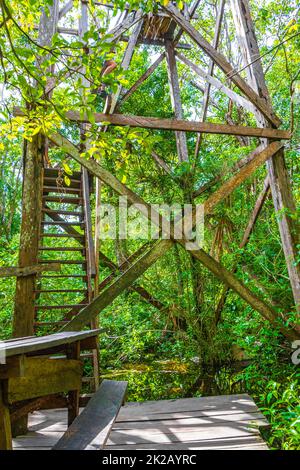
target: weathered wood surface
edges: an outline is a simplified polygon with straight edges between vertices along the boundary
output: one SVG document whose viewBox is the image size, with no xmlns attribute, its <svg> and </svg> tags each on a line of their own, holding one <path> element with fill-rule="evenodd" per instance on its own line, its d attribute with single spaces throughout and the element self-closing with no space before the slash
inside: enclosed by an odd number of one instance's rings
<svg viewBox="0 0 300 470">
<path fill-rule="evenodd" d="M 216 50 L 218 49 L 221 32 L 221 27 L 222 27 L 225 5 L 225 0 L 221 0 L 218 4 L 217 14 L 214 35 L 212 45 Z M 207 81 L 205 84 L 205 88 L 203 94 L 203 99 L 201 111 L 200 116 L 200 121 L 206 121 L 209 103 L 210 101 L 210 94 L 211 84 Z M 195 156 L 197 159 L 199 152 L 200 148 L 202 139 L 202 135 L 200 132 L 197 136 L 195 151 Z M 214 70 L 214 65 L 215 65 L 212 59 L 209 64 L 208 71 L 208 76 L 213 78 Z"/>
<path fill-rule="evenodd" d="M 96 266 L 94 244 L 92 228 L 92 221 L 90 199 L 90 192 L 88 174 L 87 170 L 84 167 L 82 170 L 82 181 L 83 193 L 84 211 L 85 221 L 86 239 L 86 243 L 87 273 L 90 278 L 96 276 Z"/>
<path fill-rule="evenodd" d="M 149 255 L 146 262 L 139 260 L 135 263 L 110 286 L 96 298 L 62 329 L 65 330 L 78 330 L 96 316 L 122 292 L 127 288 L 168 249 L 172 246 L 174 240 L 163 240 L 153 246 L 153 251 Z M 265 318 L 275 325 L 279 326 L 284 335 L 292 339 L 297 338 L 299 334 L 297 327 L 290 330 L 281 325 L 276 311 L 250 291 L 246 286 L 242 284 L 236 276 L 231 273 L 223 266 L 193 243 L 194 248 L 189 247 L 190 253 L 212 272 L 223 282 L 236 292 L 255 309 L 261 313 Z M 114 189 L 118 193 L 127 196 L 130 203 L 134 204 L 138 203 L 145 216 L 149 218 L 150 210 L 150 206 L 142 199 L 110 173 L 93 160 L 86 160 L 80 157 L 78 149 L 69 141 L 58 133 L 50 137 L 53 142 L 59 146 L 63 147 L 71 156 L 104 182 Z M 228 182 L 225 183 L 226 191 L 227 196 L 233 189 L 252 173 L 247 170 L 255 170 L 255 161 L 252 157 L 249 162 L 242 168 L 243 173 L 234 177 L 234 184 L 227 188 Z M 272 142 L 269 147 L 255 156 L 256 159 L 261 159 L 268 158 L 272 152 L 281 147 L 281 143 Z M 163 225 L 163 218 L 158 214 L 156 218 L 152 208 L 152 221 L 162 229 Z M 182 239 L 176 240 L 186 248 L 187 239 L 183 233 Z M 214 205 L 212 200 L 205 208 L 211 210 Z M 220 198 L 215 197 L 215 204 Z M 217 193 L 223 191 L 222 186 Z M 122 279 L 122 282 L 117 282 Z"/>
<path fill-rule="evenodd" d="M 87 406 L 68 429 L 59 441 L 54 447 L 54 450 L 99 450 L 104 447 L 110 431 L 119 411 L 124 399 L 127 387 L 127 382 L 121 381 L 112 381 L 104 380 L 89 402 Z"/>
<path fill-rule="evenodd" d="M 165 57 L 165 53 L 162 53 L 150 66 L 145 72 L 145 73 L 141 75 L 137 81 L 123 94 L 120 100 L 122 103 L 129 99 L 130 96 L 137 90 L 158 67 Z"/>
<path fill-rule="evenodd" d="M 58 261 L 57 263 L 47 264 L 43 264 L 32 266 L 22 267 L 24 268 L 16 267 L 0 267 L 0 277 L 21 277 L 30 276 L 30 275 L 48 271 L 60 271 L 61 267 L 61 265 Z"/>
<path fill-rule="evenodd" d="M 32 142 L 24 142 L 24 169 L 23 182 L 22 205 L 22 218 L 18 264 L 20 268 L 24 268 L 37 265 L 38 261 L 39 230 L 41 218 L 42 188 L 42 174 L 43 160 L 45 152 L 45 138 L 40 134 L 32 137 Z M 13 322 L 13 333 L 15 337 L 30 335 L 34 333 L 35 297 L 36 272 L 31 275 L 17 278 Z"/>
<path fill-rule="evenodd" d="M 228 449 L 241 447 L 247 449 L 256 448 L 268 449 L 259 434 L 259 427 L 268 425 L 267 421 L 259 411 L 251 398 L 247 395 L 224 396 L 169 400 L 131 404 L 123 406 L 114 425 L 105 448 L 110 450 L 117 449 L 155 449 L 159 450 L 221 448 Z"/>
<path fill-rule="evenodd" d="M 259 152 L 254 151 L 254 157 L 240 169 L 240 171 L 235 175 L 230 178 L 217 190 L 210 196 L 208 198 L 204 203 L 205 213 L 207 213 L 214 207 L 222 200 L 226 197 L 236 188 L 252 174 L 258 168 L 264 163 L 282 147 L 282 144 L 278 142 L 274 142 L 263 150 Z"/>
<path fill-rule="evenodd" d="M 128 70 L 130 64 L 134 53 L 137 42 L 142 26 L 142 22 L 141 20 L 136 23 L 130 36 L 128 42 L 123 58 L 121 62 L 121 70 Z M 117 91 L 112 95 L 111 100 L 111 104 L 109 110 L 110 114 L 114 112 L 118 101 L 123 89 L 122 85 L 119 85 Z M 142 15 L 141 11 L 137 11 L 135 15 L 138 16 Z"/>
<path fill-rule="evenodd" d="M 296 214 L 296 208 L 289 176 L 286 166 L 283 148 L 278 153 L 273 156 L 266 164 L 268 172 L 270 187 L 278 222 L 281 239 L 296 308 L 298 312 L 298 321 L 299 323 L 300 303 L 300 267 L 297 261 L 299 240 L 300 232 L 299 221 Z M 231 2 L 231 7 L 237 31 L 238 31 L 239 45 L 241 50 L 249 82 L 253 88 L 270 108 L 271 101 L 265 78 L 261 60 L 259 58 L 259 50 L 253 21 L 252 21 L 249 2 L 248 0 L 236 0 Z M 265 126 L 270 125 L 261 114 L 257 111 L 256 118 L 258 125 Z"/>
<path fill-rule="evenodd" d="M 249 221 L 240 244 L 240 248 L 242 248 L 246 245 L 253 230 L 256 222 L 263 207 L 265 201 L 268 195 L 270 190 L 269 179 L 267 176 L 264 182 L 263 188 L 257 199 L 254 207 L 249 219 Z"/>
<path fill-rule="evenodd" d="M 116 126 L 125 126 L 145 128 L 179 131 L 219 134 L 232 135 L 237 135 L 253 137 L 279 139 L 290 139 L 291 135 L 289 131 L 267 128 L 257 128 L 245 126 L 209 123 L 194 121 L 188 121 L 177 119 L 168 119 L 128 115 L 116 114 L 95 113 L 94 118 L 96 123 L 106 122 Z M 89 122 L 88 116 L 82 116 L 78 111 L 70 111 L 66 113 L 66 117 L 72 121 L 79 122 Z M 18 115 L 20 113 L 16 111 Z"/>
<path fill-rule="evenodd" d="M 253 105 L 253 104 L 242 96 L 238 94 L 220 81 L 201 68 L 195 64 L 184 55 L 180 53 L 176 52 L 176 56 L 186 65 L 190 68 L 198 75 L 202 78 L 205 79 L 208 84 L 213 87 L 222 92 L 238 106 L 242 107 L 246 109 L 252 113 L 254 113 L 256 108 Z M 202 118 L 202 120 L 205 120 L 205 114 Z"/>
<path fill-rule="evenodd" d="M 81 386 L 82 366 L 81 361 L 77 360 L 40 358 L 31 358 L 25 357 L 25 367 L 24 376 L 9 378 L 6 392 L 8 403 L 12 403 L 51 394 L 62 392 L 68 392 L 71 390 L 80 390 Z"/>
<path fill-rule="evenodd" d="M 96 336 L 103 330 L 99 329 L 98 330 L 82 331 L 81 332 L 71 331 L 62 333 L 58 333 L 46 336 L 25 338 L 21 339 L 17 339 L 12 341 L 8 340 L 4 342 L 6 354 L 6 357 L 9 357 L 22 354 L 27 354 L 41 351 L 50 349 L 59 346 L 64 346 L 78 341 L 82 341 L 88 338 Z"/>
<path fill-rule="evenodd" d="M 25 365 L 24 356 L 22 355 L 16 355 L 18 356 L 10 357 L 6 357 L 5 360 L 5 364 L 0 364 L 0 380 L 3 380 L 8 379 L 12 377 L 19 377 L 24 376 L 25 370 Z"/>
<path fill-rule="evenodd" d="M 216 50 L 212 45 L 208 43 L 205 39 L 191 24 L 176 7 L 169 2 L 168 5 L 164 6 L 166 10 L 179 25 L 193 40 L 215 63 L 225 74 L 228 79 L 230 79 L 261 112 L 269 121 L 277 127 L 282 123 L 271 108 L 270 104 L 266 104 L 265 100 L 260 97 L 246 82 L 237 72 L 221 53 Z"/>
<path fill-rule="evenodd" d="M 268 426 L 267 422 L 260 412 L 251 398 L 247 394 L 238 395 L 181 399 L 139 403 L 129 403 L 121 408 L 109 435 L 109 441 L 104 448 L 108 450 L 118 450 L 153 449 L 162 450 L 195 449 L 266 450 L 267 448 L 259 433 L 258 427 Z M 28 450 L 34 449 L 39 450 L 52 448 L 67 429 L 67 415 L 66 410 L 57 409 L 33 413 L 30 418 L 30 431 L 28 435 L 14 439 L 14 448 Z M 136 440 L 143 441 L 137 444 Z"/>
<path fill-rule="evenodd" d="M 167 63 L 168 78 L 170 91 L 171 102 L 175 117 L 178 120 L 182 120 L 183 116 L 182 105 L 180 91 L 179 79 L 175 55 L 175 51 L 173 41 L 166 39 L 165 44 L 165 51 Z M 188 152 L 186 136 L 185 132 L 180 132 L 176 131 L 175 133 L 176 139 L 177 153 L 180 161 L 188 161 Z"/>
<path fill-rule="evenodd" d="M 3 390 L 4 386 L 0 381 L 0 431 L 1 429 L 0 436 L 0 450 L 11 450 L 12 448 L 11 424 L 10 419 L 9 410 L 7 406 L 7 404 L 3 399 Z"/>
<path fill-rule="evenodd" d="M 268 128 L 259 128 L 244 126 L 222 124 L 194 121 L 188 121 L 177 119 L 166 119 L 160 118 L 118 114 L 94 113 L 94 121 L 97 123 L 108 123 L 117 126 L 124 126 L 165 130 L 208 133 L 214 134 L 235 135 L 252 137 L 277 139 L 290 139 L 291 135 L 290 131 Z M 82 115 L 76 111 L 67 111 L 66 116 L 69 120 L 77 122 L 90 122 L 88 116 Z M 24 116 L 25 112 L 20 108 L 14 107 L 14 116 Z"/>
</svg>

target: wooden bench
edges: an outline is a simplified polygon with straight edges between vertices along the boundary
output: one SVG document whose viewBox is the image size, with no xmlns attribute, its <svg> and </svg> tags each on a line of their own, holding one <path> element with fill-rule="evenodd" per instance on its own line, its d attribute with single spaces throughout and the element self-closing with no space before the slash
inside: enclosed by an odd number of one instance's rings
<svg viewBox="0 0 300 470">
<path fill-rule="evenodd" d="M 5 354 L 5 364 L 0 363 L 0 450 L 8 450 L 12 448 L 11 424 L 29 413 L 42 407 L 43 403 L 55 398 L 58 393 L 63 397 L 67 393 L 68 417 L 68 424 L 71 424 L 79 412 L 79 398 L 82 381 L 83 364 L 80 358 L 80 352 L 96 348 L 98 334 L 102 330 L 90 330 L 79 332 L 66 332 L 40 337 L 17 338 L 3 342 L 3 347 Z M 64 353 L 63 357 L 55 357 L 57 353 Z"/>
<path fill-rule="evenodd" d="M 99 388 L 89 401 L 87 405 L 79 416 L 73 422 L 65 433 L 52 449 L 55 450 L 99 450 L 103 448 L 108 438 L 111 429 L 120 409 L 121 405 L 123 404 L 127 387 L 127 382 L 123 381 L 115 381 L 103 380 Z"/>
</svg>

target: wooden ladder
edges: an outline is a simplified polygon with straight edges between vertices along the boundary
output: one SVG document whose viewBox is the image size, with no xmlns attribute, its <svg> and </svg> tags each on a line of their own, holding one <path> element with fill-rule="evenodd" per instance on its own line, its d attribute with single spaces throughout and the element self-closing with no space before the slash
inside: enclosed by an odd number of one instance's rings
<svg viewBox="0 0 300 470">
<path fill-rule="evenodd" d="M 43 179 L 42 210 L 38 264 L 61 263 L 61 269 L 60 273 L 41 273 L 38 277 L 36 286 L 35 319 L 35 333 L 44 335 L 57 332 L 61 326 L 67 323 L 78 314 L 81 309 L 93 300 L 93 279 L 96 274 L 96 269 L 91 217 L 90 198 L 90 181 L 86 169 L 74 173 L 69 178 L 69 186 L 65 181 L 62 170 L 51 168 L 45 168 Z M 98 351 L 83 355 L 93 360 L 94 377 L 85 377 L 84 381 L 94 382 L 92 390 L 97 388 L 99 378 Z M 95 329 L 98 325 L 93 323 L 88 326 Z"/>
</svg>

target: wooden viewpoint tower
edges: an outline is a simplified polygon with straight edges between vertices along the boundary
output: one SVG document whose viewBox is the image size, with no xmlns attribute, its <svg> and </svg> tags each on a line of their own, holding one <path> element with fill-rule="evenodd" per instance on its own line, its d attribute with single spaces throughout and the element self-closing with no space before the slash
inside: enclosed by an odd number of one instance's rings
<svg viewBox="0 0 300 470">
<path fill-rule="evenodd" d="M 94 114 L 94 122 L 111 123 L 100 128 L 109 133 L 111 126 L 125 126 L 175 131 L 178 162 L 189 162 L 192 154 L 198 156 L 204 134 L 233 135 L 244 145 L 252 138 L 259 139 L 259 146 L 248 156 L 237 162 L 224 181 L 220 178 L 202 187 L 189 188 L 188 200 L 196 204 L 198 196 L 216 184 L 216 190 L 209 195 L 204 205 L 205 214 L 212 214 L 216 205 L 230 194 L 262 165 L 266 165 L 266 177 L 262 191 L 254 207 L 240 244 L 241 249 L 247 243 L 267 195 L 270 190 L 274 203 L 274 210 L 282 215 L 278 219 L 279 230 L 293 294 L 298 313 L 300 308 L 300 272 L 296 260 L 299 231 L 294 217 L 295 207 L 284 155 L 284 142 L 290 138 L 290 132 L 279 129 L 281 122 L 273 110 L 265 80 L 248 0 L 220 0 L 217 5 L 214 39 L 210 44 L 195 26 L 201 1 L 197 0 L 180 11 L 174 1 L 159 7 L 157 13 L 149 15 L 141 11 L 121 11 L 117 24 L 109 31 L 112 48 L 119 40 L 127 43 L 120 67 L 124 70 L 129 69 L 133 55 L 141 45 L 150 48 L 154 45 L 162 47 L 161 54 L 141 77 L 126 91 L 120 86 L 115 94 L 107 97 L 103 113 Z M 99 251 L 98 232 L 92 228 L 90 200 L 91 180 L 95 178 L 96 198 L 96 219 L 99 215 L 100 193 L 101 185 L 107 185 L 119 195 L 126 195 L 130 203 L 143 203 L 148 217 L 148 203 L 94 160 L 88 160 L 81 157 L 79 148 L 58 131 L 49 136 L 51 144 L 62 148 L 65 154 L 79 163 L 81 170 L 72 175 L 70 186 L 66 187 L 61 179 L 61 170 L 47 166 L 48 140 L 40 134 L 24 147 L 25 162 L 23 194 L 23 209 L 19 263 L 21 267 L 39 266 L 55 262 L 61 265 L 60 273 L 43 272 L 18 279 L 14 317 L 14 336 L 27 336 L 42 331 L 79 330 L 88 325 L 95 325 L 99 314 L 119 295 L 127 289 L 134 289 L 145 299 L 160 309 L 161 303 L 135 281 L 176 243 L 186 247 L 187 239 L 183 232 L 180 239 L 160 239 L 130 255 L 121 265 L 117 266 Z M 234 266 L 231 272 L 194 243 L 190 255 L 211 272 L 225 285 L 216 309 L 222 309 L 229 289 L 233 289 L 240 297 L 289 338 L 300 337 L 300 323 L 285 327 L 278 312 L 244 285 L 236 275 Z M 174 115 L 172 119 L 126 115 L 122 113 L 122 105 L 164 61 L 167 65 L 170 94 Z M 87 2 L 82 1 L 78 29 L 66 29 L 59 22 L 74 9 L 72 0 L 65 3 L 54 0 L 49 12 L 41 16 L 39 39 L 41 45 L 49 44 L 54 33 L 82 36 L 88 30 L 90 18 Z M 184 121 L 177 64 L 183 62 L 195 77 L 194 83 L 203 93 L 200 121 Z M 217 106 L 211 93 L 214 88 L 224 93 L 233 105 L 255 117 L 258 127 L 248 127 L 234 124 L 228 115 L 226 123 L 216 124 L 208 122 L 209 111 Z M 225 14 L 232 14 L 245 73 L 245 79 L 219 50 Z M 190 60 L 185 53 L 192 45 L 206 55 L 208 65 L 206 71 Z M 66 114 L 69 120 L 78 124 L 82 131 L 91 123 L 77 111 L 71 111 Z M 113 273 L 99 284 L 99 263 L 108 266 Z M 152 158 L 165 173 L 171 171 L 163 158 L 153 151 Z M 192 150 L 187 138 L 189 132 L 197 135 L 196 147 Z M 97 366 L 97 350 L 93 356 L 96 384 L 98 379 Z M 112 6 L 95 2 L 100 8 L 109 10 Z M 164 217 L 158 216 L 157 221 L 158 228 L 162 227 Z M 70 302 L 58 300 L 66 294 L 70 295 Z M 204 87 L 195 80 L 200 76 L 206 82 Z M 49 238 L 55 239 L 57 244 L 46 245 Z M 224 78 L 217 78 L 215 73 L 218 68 Z M 24 114 L 24 109 L 18 109 L 16 114 Z M 59 258 L 53 256 L 60 252 Z"/>
</svg>

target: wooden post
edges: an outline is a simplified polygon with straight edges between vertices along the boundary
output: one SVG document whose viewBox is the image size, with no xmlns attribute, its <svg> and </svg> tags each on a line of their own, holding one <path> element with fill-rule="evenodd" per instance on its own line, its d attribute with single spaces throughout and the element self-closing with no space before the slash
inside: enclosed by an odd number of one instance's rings
<svg viewBox="0 0 300 470">
<path fill-rule="evenodd" d="M 176 119 L 182 119 L 183 117 L 181 100 L 178 74 L 175 55 L 174 45 L 171 40 L 167 39 L 165 41 L 166 52 L 166 56 L 168 69 L 168 75 L 172 105 Z M 180 161 L 188 161 L 188 150 L 187 145 L 186 136 L 184 132 L 175 132 L 176 137 L 176 141 L 178 156 Z"/>
<path fill-rule="evenodd" d="M 91 210 L 90 203 L 90 195 L 88 175 L 86 168 L 82 167 L 82 181 L 84 196 L 84 202 L 86 230 L 86 240 L 87 244 L 86 248 L 87 258 L 87 276 L 88 298 L 89 304 L 93 299 L 94 295 L 93 288 L 93 279 L 96 274 L 96 266 L 94 242 L 92 232 Z M 81 39 L 88 30 L 89 22 L 88 7 L 88 3 L 81 2 L 81 15 L 79 23 L 79 34 Z M 93 386 L 95 392 L 99 385 L 99 348 L 97 343 L 97 348 L 92 350 L 93 378 Z M 82 149 L 87 150 L 89 146 L 89 142 L 86 141 L 86 132 L 89 127 L 86 123 L 81 126 Z M 99 324 L 97 317 L 90 322 L 90 327 L 93 329 L 97 329 Z M 89 87 L 88 79 L 84 79 L 83 82 L 84 86 Z"/>
<path fill-rule="evenodd" d="M 94 245 L 95 255 L 95 262 L 96 272 L 94 286 L 94 293 L 96 297 L 99 292 L 99 268 L 100 262 L 99 264 L 100 242 L 100 230 L 101 216 L 100 218 L 101 212 L 101 188 L 102 184 L 100 179 L 96 177 L 96 183 L 95 206 L 95 241 Z"/>
<path fill-rule="evenodd" d="M 80 391 L 78 388 L 77 390 L 73 390 L 69 391 L 68 396 L 68 426 L 70 426 L 79 413 L 79 405 Z M 77 343 L 70 344 L 67 348 L 67 358 L 69 359 L 80 360 L 80 341 L 75 342 Z"/>
<path fill-rule="evenodd" d="M 127 70 L 129 66 L 133 56 L 135 47 L 141 30 L 142 25 L 142 21 L 140 20 L 135 26 L 129 40 L 124 56 L 122 60 L 121 67 L 123 70 Z M 119 97 L 122 92 L 122 88 L 121 84 L 118 88 L 117 92 L 113 95 L 112 100 L 110 107 L 109 112 L 112 113 L 115 111 Z M 137 12 L 136 15 L 138 17 L 140 16 L 140 12 Z"/>
<path fill-rule="evenodd" d="M 31 142 L 24 142 L 24 166 L 23 183 L 22 206 L 22 220 L 20 238 L 19 261 L 19 267 L 23 268 L 38 264 L 38 250 L 40 233 L 41 221 L 42 188 L 43 184 L 43 164 L 47 157 L 47 140 L 42 134 L 38 134 L 33 137 Z M 13 333 L 14 337 L 20 337 L 34 335 L 35 299 L 36 274 L 33 275 L 22 278 L 17 278 L 15 300 L 15 304 L 13 322 Z M 48 8 L 43 10 L 40 22 L 38 43 L 44 46 L 50 43 L 57 26 L 59 10 L 59 0 L 54 0 L 52 4 Z M 27 430 L 27 415 L 14 423 L 13 430 L 13 435 L 24 434 Z"/>
<path fill-rule="evenodd" d="M 12 441 L 11 426 L 10 415 L 9 410 L 4 400 L 4 380 L 0 384 L 0 450 L 12 450 Z"/>
<path fill-rule="evenodd" d="M 278 222 L 281 239 L 294 299 L 297 311 L 300 313 L 300 267 L 297 261 L 298 254 L 296 249 L 299 242 L 300 227 L 296 217 L 296 209 L 289 177 L 286 167 L 283 148 L 266 163 L 268 172 L 270 186 L 274 204 L 275 210 L 278 215 Z M 246 69 L 248 76 L 248 80 L 252 87 L 265 102 L 267 106 L 271 109 L 271 102 L 264 75 L 261 60 L 257 60 L 259 56 L 259 50 L 254 27 L 252 19 L 248 0 L 231 0 L 231 6 L 238 35 L 239 43 L 244 60 L 245 65 L 252 63 Z M 259 125 L 268 126 L 267 120 L 257 111 L 256 118 Z"/>
<path fill-rule="evenodd" d="M 45 140 L 43 136 L 39 134 L 32 138 L 32 142 L 25 142 L 24 161 L 23 194 L 22 197 L 22 219 L 20 239 L 19 260 L 19 267 L 24 268 L 38 264 L 38 252 L 41 216 L 42 191 L 43 161 L 45 146 Z M 36 273 L 25 277 L 18 277 L 16 284 L 15 307 L 13 321 L 13 333 L 14 337 L 21 337 L 34 335 L 35 296 L 35 289 Z"/>
</svg>

